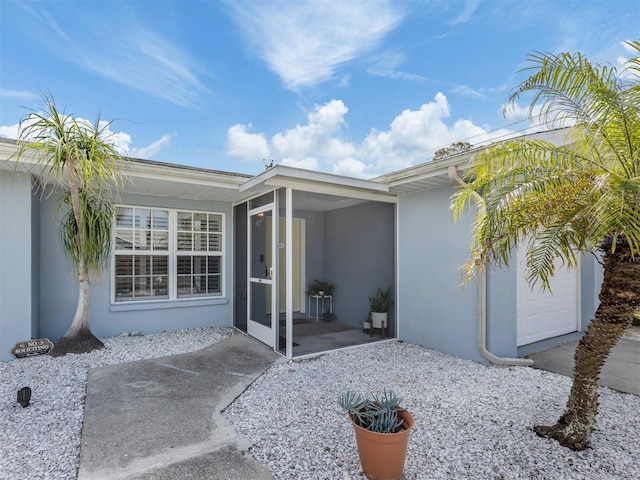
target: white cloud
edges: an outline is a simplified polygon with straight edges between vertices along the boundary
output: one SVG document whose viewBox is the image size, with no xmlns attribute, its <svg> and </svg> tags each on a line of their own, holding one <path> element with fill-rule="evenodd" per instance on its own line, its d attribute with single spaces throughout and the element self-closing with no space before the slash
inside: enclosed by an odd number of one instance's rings
<svg viewBox="0 0 640 480">
<path fill-rule="evenodd" d="M 131 136 L 124 132 L 111 132 L 109 129 L 104 131 L 103 138 L 108 142 L 114 145 L 119 152 L 124 155 L 129 155 L 129 148 L 132 142 Z M 141 158 L 147 158 L 146 156 Z"/>
<path fill-rule="evenodd" d="M 0 137 L 12 139 L 17 139 L 19 130 L 19 124 L 13 124 L 15 125 L 5 126 L 0 126 Z"/>
<path fill-rule="evenodd" d="M 145 147 L 137 148 L 132 148 L 130 155 L 136 158 L 148 159 L 152 157 L 170 144 L 172 138 L 178 134 L 174 133 L 172 134 L 165 134 L 159 139 L 149 145 Z"/>
<path fill-rule="evenodd" d="M 620 42 L 621 46 L 628 52 L 633 54 L 637 54 L 637 50 L 630 45 L 629 44 L 630 40 L 626 41 Z"/>
<path fill-rule="evenodd" d="M 367 72 L 372 75 L 398 80 L 423 83 L 429 79 L 421 75 L 415 74 L 400 70 L 398 67 L 406 61 L 406 54 L 397 51 L 385 50 L 373 58 L 371 67 L 367 68 Z"/>
<path fill-rule="evenodd" d="M 507 129 L 491 130 L 485 127 L 476 125 L 469 119 L 459 119 L 451 123 L 446 120 L 450 117 L 450 107 L 444 94 L 438 93 L 433 100 L 422 105 L 416 110 L 404 110 L 392 120 L 388 130 L 380 131 L 373 129 L 360 141 L 348 141 L 343 138 L 347 123 L 345 119 L 348 109 L 341 100 L 333 100 L 317 107 L 308 114 L 306 123 L 276 134 L 269 140 L 262 134 L 253 134 L 246 132 L 250 126 L 235 125 L 228 130 L 228 153 L 250 160 L 256 161 L 267 156 L 255 154 L 257 145 L 265 152 L 269 152 L 275 163 L 357 177 L 372 177 L 429 160 L 437 149 L 455 142 L 466 140 L 476 146 L 489 142 L 493 139 L 513 136 L 516 132 Z"/>
<path fill-rule="evenodd" d="M 78 11 L 72 12 L 67 17 L 55 19 L 44 7 L 37 9 L 27 9 L 40 23 L 38 34 L 43 36 L 43 41 L 53 54 L 68 62 L 101 76 L 152 96 L 189 108 L 197 108 L 200 96 L 207 91 L 195 73 L 201 68 L 188 53 L 142 23 L 130 20 L 128 16 L 121 17 L 119 21 L 96 23 L 94 18 L 85 18 Z M 74 28 L 79 29 L 77 35 L 69 35 L 65 29 L 65 22 L 74 22 Z"/>
<path fill-rule="evenodd" d="M 502 108 L 504 113 L 505 119 L 508 121 L 517 121 L 527 119 L 529 115 L 529 106 L 524 106 L 516 102 L 512 102 L 510 103 L 504 104 Z M 537 118 L 541 110 L 538 107 L 538 111 L 533 115 Z"/>
<path fill-rule="evenodd" d="M 396 5 L 384 0 L 372 1 L 327 2 L 320 0 L 303 2 L 228 2 L 235 21 L 240 25 L 252 51 L 264 61 L 270 69 L 278 75 L 287 88 L 296 90 L 304 86 L 312 86 L 332 78 L 341 65 L 369 53 L 378 46 L 385 36 L 398 26 L 404 15 Z"/>
<path fill-rule="evenodd" d="M 450 23 L 454 25 L 462 23 L 467 23 L 472 19 L 473 15 L 479 6 L 480 0 L 468 0 L 465 5 L 463 11 Z"/>
<path fill-rule="evenodd" d="M 101 139 L 106 142 L 112 144 L 118 151 L 121 155 L 130 155 L 134 157 L 147 159 L 151 157 L 167 146 L 176 134 L 165 134 L 160 139 L 145 147 L 129 149 L 132 143 L 131 136 L 125 132 L 112 132 L 110 123 L 105 121 L 100 121 L 98 127 L 102 130 Z M 18 139 L 20 132 L 20 124 L 5 126 L 0 126 L 0 137 L 14 139 Z M 93 128 L 93 123 L 81 117 L 78 117 L 74 120 L 81 125 L 85 125 Z M 68 122 L 72 120 L 72 117 L 67 117 Z M 30 123 L 26 119 L 26 123 Z M 21 127 L 24 127 L 24 122 Z"/>
<path fill-rule="evenodd" d="M 107 50 L 98 52 L 97 57 L 92 51 L 89 58 L 84 57 L 84 65 L 98 73 L 118 82 L 151 95 L 185 107 L 196 108 L 201 94 L 206 90 L 194 72 L 198 68 L 187 52 L 166 40 L 156 33 L 146 29 L 141 25 L 133 25 L 110 42 L 114 44 Z"/>
<path fill-rule="evenodd" d="M 395 80 L 399 80 L 411 82 L 421 83 L 426 81 L 429 79 L 426 77 L 418 74 L 414 74 L 400 70 L 387 70 L 381 69 L 371 68 L 366 70 L 369 73 L 376 76 L 389 78 Z"/>
<path fill-rule="evenodd" d="M 16 98 L 26 100 L 33 100 L 38 98 L 38 95 L 31 92 L 22 90 L 0 89 L 0 97 L 7 98 Z"/>
<path fill-rule="evenodd" d="M 332 100 L 322 106 L 316 106 L 315 110 L 308 115 L 308 123 L 304 125 L 299 125 L 283 133 L 276 134 L 271 141 L 273 148 L 272 152 L 276 157 L 287 158 L 299 158 L 311 152 L 331 158 L 340 157 L 352 153 L 354 148 L 336 138 L 332 137 L 345 124 L 344 117 L 348 110 L 341 100 Z"/>
<path fill-rule="evenodd" d="M 267 141 L 263 134 L 256 134 L 247 132 L 251 127 L 251 123 L 248 126 L 237 124 L 229 128 L 227 134 L 227 154 L 233 156 L 239 157 L 250 160 L 256 160 L 269 159 L 270 153 Z"/>
<path fill-rule="evenodd" d="M 452 90 L 452 92 L 460 95 L 472 98 L 479 99 L 483 99 L 487 97 L 480 91 L 472 88 L 466 85 L 456 85 Z"/>
<path fill-rule="evenodd" d="M 346 158 L 338 160 L 334 164 L 332 173 L 345 176 L 356 177 L 356 178 L 365 176 L 367 168 L 367 165 L 363 162 L 359 160 L 352 158 Z"/>
<path fill-rule="evenodd" d="M 466 119 L 460 119 L 450 125 L 445 121 L 450 115 L 450 107 L 444 94 L 438 93 L 432 102 L 423 104 L 419 110 L 405 110 L 392 121 L 389 130 L 382 132 L 372 130 L 362 143 L 359 150 L 360 157 L 368 162 L 366 172 L 367 176 L 377 175 L 400 169 L 429 160 L 437 149 L 455 142 L 465 140 L 476 146 L 485 143 L 494 137 L 510 133 L 506 129 L 491 131 Z"/>
<path fill-rule="evenodd" d="M 530 106 L 524 106 L 516 102 L 513 102 L 503 105 L 503 111 L 506 120 L 512 122 L 512 125 L 519 124 L 526 124 L 529 126 L 523 127 L 518 126 L 516 130 L 528 133 L 537 132 L 542 130 L 566 127 L 576 122 L 566 120 L 560 121 L 554 119 L 552 114 L 545 118 L 542 105 L 538 104 L 530 111 Z"/>
<path fill-rule="evenodd" d="M 318 160 L 313 157 L 306 157 L 301 159 L 289 158 L 284 158 L 281 163 L 288 166 L 304 169 L 311 170 L 316 170 L 318 167 Z"/>
</svg>

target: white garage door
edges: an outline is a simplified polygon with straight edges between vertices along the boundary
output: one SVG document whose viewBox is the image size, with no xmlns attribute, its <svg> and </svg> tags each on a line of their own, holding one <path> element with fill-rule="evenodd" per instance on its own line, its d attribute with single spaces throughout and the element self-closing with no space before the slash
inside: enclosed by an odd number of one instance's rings
<svg viewBox="0 0 640 480">
<path fill-rule="evenodd" d="M 517 296 L 517 345 L 521 346 L 557 336 L 577 331 L 579 326 L 579 267 L 569 270 L 565 268 L 557 268 L 554 276 L 551 280 L 551 287 L 552 293 L 547 290 L 543 292 L 538 281 L 532 291 L 524 277 L 524 254 L 518 253 Z"/>
</svg>

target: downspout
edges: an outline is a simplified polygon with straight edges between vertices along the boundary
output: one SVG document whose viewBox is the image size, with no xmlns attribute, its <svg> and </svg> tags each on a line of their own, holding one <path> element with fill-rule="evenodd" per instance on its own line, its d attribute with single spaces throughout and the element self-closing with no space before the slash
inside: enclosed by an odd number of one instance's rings
<svg viewBox="0 0 640 480">
<path fill-rule="evenodd" d="M 486 334 L 487 328 L 487 318 L 486 289 L 487 279 L 486 268 L 479 272 L 478 271 L 477 282 L 477 346 L 480 353 L 485 359 L 495 364 L 506 366 L 531 366 L 534 362 L 530 359 L 501 357 L 495 355 L 487 350 L 487 338 Z M 455 184 L 461 186 L 466 186 L 466 184 L 459 176 L 457 172 L 457 166 L 453 165 L 448 167 L 448 176 L 450 181 Z"/>
</svg>

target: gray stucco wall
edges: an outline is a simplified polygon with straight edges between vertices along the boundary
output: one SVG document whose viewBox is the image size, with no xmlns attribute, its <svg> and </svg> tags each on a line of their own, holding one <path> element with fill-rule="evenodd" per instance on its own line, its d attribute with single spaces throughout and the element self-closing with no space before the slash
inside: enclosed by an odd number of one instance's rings
<svg viewBox="0 0 640 480">
<path fill-rule="evenodd" d="M 332 282 L 325 271 L 323 233 L 324 235 L 324 215 L 321 213 L 293 209 L 293 218 L 305 219 L 305 273 L 304 290 L 306 292 L 310 283 L 315 279 Z M 307 309 L 306 302 L 304 308 Z"/>
<path fill-rule="evenodd" d="M 477 289 L 475 283 L 469 283 L 462 292 L 459 268 L 467 259 L 473 211 L 468 211 L 458 223 L 454 225 L 449 208 L 450 198 L 454 191 L 453 187 L 443 187 L 402 196 L 399 205 L 399 300 L 400 338 L 458 356 L 487 363 L 477 349 Z M 503 357 L 515 357 L 535 351 L 535 345 L 526 350 L 517 346 L 517 267 L 514 255 L 509 268 L 487 270 L 487 348 L 492 354 Z M 586 328 L 598 304 L 597 296 L 602 279 L 602 268 L 592 255 L 584 255 L 581 260 L 581 293 L 580 297 L 582 329 Z M 540 342 L 546 349 L 564 341 L 562 336 Z"/>
<path fill-rule="evenodd" d="M 374 296 L 378 286 L 385 290 L 391 286 L 393 299 L 395 302 L 395 262 L 394 258 L 395 246 L 395 204 L 367 202 L 356 206 L 326 212 L 324 216 L 324 255 L 325 277 L 337 286 L 334 295 L 334 311 L 338 321 L 361 328 L 369 313 L 369 296 Z M 389 335 L 395 335 L 394 310 L 389 313 Z"/>
<path fill-rule="evenodd" d="M 398 310 L 400 334 L 398 338 L 411 343 L 415 343 L 450 354 L 483 362 L 476 346 L 477 331 L 476 322 L 477 291 L 475 283 L 470 283 L 462 290 L 462 277 L 459 268 L 467 259 L 469 232 L 473 215 L 465 215 L 457 224 L 453 223 L 449 207 L 452 188 L 443 187 L 400 196 L 398 226 L 399 234 L 398 257 Z"/>
<path fill-rule="evenodd" d="M 31 224 L 30 229 L 32 266 L 31 271 L 31 298 L 32 320 L 31 324 L 32 334 L 33 338 L 41 338 L 40 321 L 40 223 L 40 194 L 36 193 L 31 195 Z M 40 185 L 36 182 L 35 185 L 36 192 Z"/>
<path fill-rule="evenodd" d="M 486 345 L 488 350 L 495 355 L 510 358 L 517 357 L 517 268 L 515 258 L 510 261 L 510 267 L 506 269 L 487 269 L 487 338 Z"/>
<path fill-rule="evenodd" d="M 189 299 L 177 301 L 138 302 L 111 305 L 110 288 L 110 271 L 105 272 L 100 280 L 95 280 L 92 287 L 91 306 L 91 329 L 98 336 L 112 336 L 136 330 L 144 334 L 188 328 L 211 326 L 232 326 L 232 299 L 233 291 L 232 276 L 233 254 L 231 205 L 225 203 L 133 195 L 125 195 L 118 203 L 133 205 L 208 211 L 225 213 L 224 296 L 210 299 Z M 56 213 L 56 198 L 50 196 L 41 203 L 40 227 L 41 233 L 40 248 L 41 264 L 40 305 L 42 334 L 54 340 L 64 335 L 73 317 L 77 301 L 77 287 L 72 270 L 61 253 L 58 229 L 59 217 Z"/>
<path fill-rule="evenodd" d="M 0 360 L 9 360 L 13 358 L 9 352 L 15 343 L 35 338 L 37 333 L 33 330 L 34 316 L 32 293 L 33 266 L 32 247 L 32 184 L 30 175 L 4 171 L 0 171 L 0 350 Z"/>
</svg>

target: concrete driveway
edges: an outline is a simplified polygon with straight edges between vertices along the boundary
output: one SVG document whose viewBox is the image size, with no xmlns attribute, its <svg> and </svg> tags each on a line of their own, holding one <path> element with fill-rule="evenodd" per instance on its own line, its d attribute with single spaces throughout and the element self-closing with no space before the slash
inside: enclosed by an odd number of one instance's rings
<svg viewBox="0 0 640 480">
<path fill-rule="evenodd" d="M 601 372 L 599 384 L 621 392 L 634 394 L 640 396 L 640 337 L 627 337 L 619 340 L 606 362 Z M 574 354 L 578 341 L 574 341 L 528 356 L 535 361 L 533 367 L 571 377 L 573 376 Z"/>
</svg>

